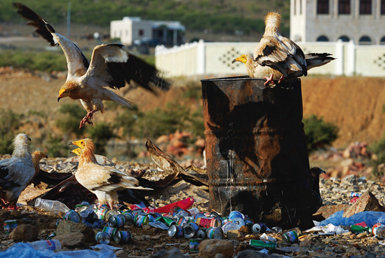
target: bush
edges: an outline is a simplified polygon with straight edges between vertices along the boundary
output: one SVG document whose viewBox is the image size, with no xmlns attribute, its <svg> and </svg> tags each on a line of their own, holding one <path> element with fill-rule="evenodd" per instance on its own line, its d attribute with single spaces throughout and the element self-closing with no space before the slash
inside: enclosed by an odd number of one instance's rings
<svg viewBox="0 0 385 258">
<path fill-rule="evenodd" d="M 338 127 L 330 123 L 324 122 L 323 118 L 319 118 L 315 115 L 311 115 L 311 116 L 303 120 L 304 125 L 305 137 L 307 148 L 309 153 L 317 149 L 325 147 L 332 144 L 336 140 L 338 136 Z"/>
<path fill-rule="evenodd" d="M 78 137 L 84 134 L 84 127 L 80 129 L 79 130 L 79 125 L 80 121 L 83 117 L 85 114 L 85 112 L 83 108 L 76 104 L 63 104 L 62 106 L 61 104 L 59 111 L 62 115 L 56 122 L 56 126 L 58 126 L 65 135 L 68 138 L 71 133 L 73 133 Z"/>
<path fill-rule="evenodd" d="M 107 154 L 106 153 L 106 148 L 107 142 L 116 135 L 113 132 L 112 128 L 109 124 L 101 122 L 89 127 L 88 127 L 87 131 L 89 135 L 89 137 L 93 140 L 95 147 L 95 153 L 103 155 Z"/>
<path fill-rule="evenodd" d="M 375 176 L 382 176 L 383 174 L 384 173 L 378 170 L 378 165 L 383 164 L 385 164 L 385 138 L 383 138 L 376 142 L 374 143 L 369 146 L 369 151 L 376 155 L 377 158 L 376 159 L 371 161 L 372 164 L 370 164 L 374 167 L 373 174 Z"/>
<path fill-rule="evenodd" d="M 64 71 L 67 69 L 64 55 L 60 52 L 35 52 L 27 51 L 29 52 L 23 51 L 2 51 L 0 55 L 0 66 L 11 66 L 17 68 L 22 68 L 30 70 L 37 70 L 50 72 L 55 71 Z"/>
<path fill-rule="evenodd" d="M 49 135 L 44 143 L 44 149 L 46 149 L 46 152 L 49 157 L 67 157 L 71 148 L 70 147 L 70 146 L 63 137 L 51 135 Z"/>
<path fill-rule="evenodd" d="M 21 120 L 22 116 L 23 115 L 15 113 L 11 110 L 0 109 L 0 154 L 11 154 L 13 150 L 13 148 L 12 143 L 15 136 L 14 132 L 18 129 L 21 124 Z"/>
</svg>

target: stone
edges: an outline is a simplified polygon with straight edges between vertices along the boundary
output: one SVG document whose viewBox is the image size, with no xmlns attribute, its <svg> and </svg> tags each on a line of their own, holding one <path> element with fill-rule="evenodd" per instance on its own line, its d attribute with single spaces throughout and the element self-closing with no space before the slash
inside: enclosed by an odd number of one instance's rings
<svg viewBox="0 0 385 258">
<path fill-rule="evenodd" d="M 232 241 L 226 240 L 208 239 L 203 241 L 202 241 L 199 246 L 199 257 L 204 258 L 209 258 L 213 257 L 217 254 L 221 254 L 225 257 L 233 257 L 234 249 L 234 245 Z"/>
<path fill-rule="evenodd" d="M 66 235 L 70 233 L 82 233 L 84 236 L 84 240 L 88 243 L 94 243 L 95 241 L 95 233 L 92 229 L 81 223 L 76 223 L 71 221 L 65 220 L 61 220 L 58 225 L 56 231 L 56 235 L 58 236 L 62 235 Z"/>
<path fill-rule="evenodd" d="M 38 231 L 36 226 L 35 225 L 27 224 L 20 224 L 11 232 L 9 238 L 16 242 L 24 241 L 22 242 L 30 242 L 34 241 L 38 239 Z"/>
<path fill-rule="evenodd" d="M 90 242 L 88 241 L 87 241 L 85 236 L 83 233 L 77 232 L 70 232 L 72 233 L 68 233 L 55 236 L 53 239 L 59 240 L 62 246 L 62 247 L 73 248 L 79 247 L 83 247 L 87 246 L 86 244 Z"/>
<path fill-rule="evenodd" d="M 339 204 L 337 205 L 326 205 L 321 207 L 313 214 L 313 218 L 314 218 L 319 221 L 323 220 L 329 217 L 333 214 L 338 211 L 344 210 L 350 207 L 349 206 L 348 204 Z"/>
<path fill-rule="evenodd" d="M 385 208 L 379 204 L 379 203 L 376 197 L 369 191 L 366 191 L 354 204 L 344 211 L 343 217 L 350 217 L 355 214 L 364 211 L 380 211 L 384 212 Z"/>
</svg>

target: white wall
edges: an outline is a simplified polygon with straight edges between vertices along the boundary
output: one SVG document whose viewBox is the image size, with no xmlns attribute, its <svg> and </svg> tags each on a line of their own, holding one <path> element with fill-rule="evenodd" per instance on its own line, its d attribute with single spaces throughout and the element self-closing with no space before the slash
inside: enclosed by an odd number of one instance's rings
<svg viewBox="0 0 385 258">
<path fill-rule="evenodd" d="M 252 52 L 257 44 L 257 42 L 243 42 L 238 43 L 226 42 L 201 42 L 185 44 L 179 47 L 167 48 L 160 46 L 156 47 L 155 51 L 156 63 L 157 68 L 164 72 L 168 76 L 186 76 L 208 74 L 229 75 L 246 74 L 246 70 L 243 64 L 238 62 L 233 64 L 232 60 L 238 56 L 245 53 Z M 385 76 L 385 45 L 374 45 L 366 46 L 356 45 L 352 42 L 347 43 L 339 41 L 337 42 L 316 42 L 298 43 L 305 53 L 319 53 L 326 52 L 332 54 L 335 60 L 323 66 L 315 68 L 309 71 L 309 75 L 314 74 L 339 75 L 344 75 L 349 76 L 353 75 L 372 76 Z"/>
</svg>

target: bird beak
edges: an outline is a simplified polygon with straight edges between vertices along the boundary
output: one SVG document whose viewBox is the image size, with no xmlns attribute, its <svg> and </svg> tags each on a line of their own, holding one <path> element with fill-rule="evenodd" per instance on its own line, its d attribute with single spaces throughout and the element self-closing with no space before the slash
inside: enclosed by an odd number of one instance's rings
<svg viewBox="0 0 385 258">
<path fill-rule="evenodd" d="M 61 98 L 65 97 L 63 96 L 66 91 L 65 87 L 64 89 L 63 87 L 61 90 L 60 88 L 59 94 L 57 100 L 59 102 Z"/>
<path fill-rule="evenodd" d="M 77 149 L 73 149 L 71 152 L 79 156 L 81 153 L 81 149 L 79 148 L 75 148 Z"/>
<path fill-rule="evenodd" d="M 30 142 L 31 140 L 31 139 L 28 135 L 27 138 Z"/>
<path fill-rule="evenodd" d="M 79 141 L 73 141 L 72 144 L 78 147 L 81 147 L 80 141 L 82 140 L 77 140 Z"/>
<path fill-rule="evenodd" d="M 246 63 L 246 61 L 243 55 L 240 56 L 232 60 L 232 63 L 239 62 Z"/>
</svg>

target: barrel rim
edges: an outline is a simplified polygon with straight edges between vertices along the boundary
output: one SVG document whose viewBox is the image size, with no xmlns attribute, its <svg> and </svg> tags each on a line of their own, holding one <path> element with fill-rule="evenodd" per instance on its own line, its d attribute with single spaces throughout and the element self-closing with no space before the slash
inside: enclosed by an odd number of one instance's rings
<svg viewBox="0 0 385 258">
<path fill-rule="evenodd" d="M 266 80 L 262 78 L 252 78 L 248 76 L 232 76 L 228 77 L 222 77 L 206 79 L 202 79 L 201 82 L 205 82 L 222 81 L 231 81 L 243 79 L 245 80 L 249 80 L 264 81 Z"/>
</svg>

